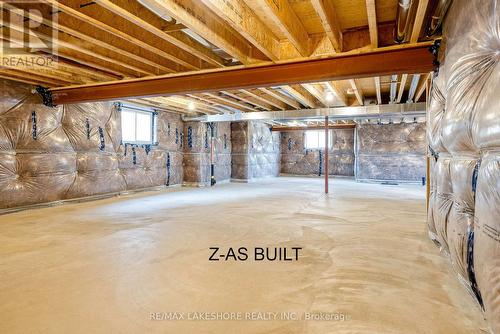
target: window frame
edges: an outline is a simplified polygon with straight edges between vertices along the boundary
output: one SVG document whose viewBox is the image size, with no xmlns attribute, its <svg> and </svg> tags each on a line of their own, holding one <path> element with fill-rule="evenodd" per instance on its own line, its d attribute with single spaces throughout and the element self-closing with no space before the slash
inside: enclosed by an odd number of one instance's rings
<svg viewBox="0 0 500 334">
<path fill-rule="evenodd" d="M 324 133 L 324 130 L 305 130 L 304 133 L 304 139 L 303 137 L 304 143 L 304 149 L 307 150 L 315 150 L 319 151 L 325 149 L 325 145 L 324 140 L 320 141 L 319 137 L 319 133 L 322 132 Z M 308 147 L 308 143 L 307 136 L 308 133 L 316 133 L 318 134 L 317 138 L 318 144 L 318 146 L 314 147 Z M 328 145 L 329 151 L 332 150 L 333 138 L 333 130 L 329 128 L 328 133 Z"/>
<path fill-rule="evenodd" d="M 146 141 L 142 141 L 136 140 L 133 141 L 124 139 L 123 124 L 123 117 L 120 117 L 121 136 L 121 140 L 123 144 L 141 145 L 158 145 L 157 120 L 158 113 L 156 109 L 139 106 L 130 104 L 120 103 L 119 108 L 120 113 L 124 112 L 130 112 L 134 113 L 135 117 L 134 121 L 135 131 L 135 139 L 137 139 L 137 114 L 146 114 L 151 116 L 151 136 L 150 140 Z"/>
</svg>

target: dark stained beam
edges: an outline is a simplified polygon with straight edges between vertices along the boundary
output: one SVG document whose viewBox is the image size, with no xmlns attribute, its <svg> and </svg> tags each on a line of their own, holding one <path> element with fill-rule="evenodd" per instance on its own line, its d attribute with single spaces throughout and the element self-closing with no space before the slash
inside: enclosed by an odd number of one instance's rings
<svg viewBox="0 0 500 334">
<path fill-rule="evenodd" d="M 407 73 L 411 74 L 429 72 L 433 70 L 434 56 L 428 51 L 429 43 L 423 43 L 406 47 L 388 48 L 375 50 L 364 53 L 341 55 L 328 58 L 258 66 L 233 68 L 185 73 L 104 83 L 57 88 L 51 90 L 55 104 L 60 104 L 131 98 L 139 98 L 191 93 L 209 92 L 281 85 L 339 80 Z"/>
</svg>

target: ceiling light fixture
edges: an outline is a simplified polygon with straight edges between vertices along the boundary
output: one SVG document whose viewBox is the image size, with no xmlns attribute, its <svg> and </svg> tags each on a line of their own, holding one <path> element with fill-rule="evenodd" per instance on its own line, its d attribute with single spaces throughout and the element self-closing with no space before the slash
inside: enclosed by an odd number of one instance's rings
<svg viewBox="0 0 500 334">
<path fill-rule="evenodd" d="M 326 101 L 329 102 L 333 102 L 334 100 L 334 95 L 330 92 L 328 92 L 325 97 Z"/>
</svg>

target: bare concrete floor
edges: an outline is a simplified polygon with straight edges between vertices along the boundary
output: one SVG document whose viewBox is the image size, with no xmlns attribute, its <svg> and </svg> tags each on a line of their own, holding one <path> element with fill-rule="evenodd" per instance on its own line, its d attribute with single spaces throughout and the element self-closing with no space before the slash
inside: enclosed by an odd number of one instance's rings
<svg viewBox="0 0 500 334">
<path fill-rule="evenodd" d="M 424 192 L 422 186 L 383 186 L 336 179 L 331 182 L 332 193 L 327 197 L 321 194 L 322 180 L 307 178 L 278 178 L 251 184 L 227 184 L 208 189 L 179 188 L 175 191 L 151 192 L 98 201 L 25 211 L 0 217 L 0 333 L 311 333 L 480 333 L 485 326 L 478 308 L 457 280 L 447 261 L 426 236 Z M 256 262 L 252 260 L 211 262 L 209 247 L 304 247 L 298 262 Z M 194 312 L 232 312 L 242 320 L 224 321 L 188 320 L 199 314 Z M 180 312 L 185 320 L 164 320 L 169 312 Z M 308 316 L 326 316 L 332 320 L 304 320 Z M 264 312 L 275 312 L 278 320 L 268 320 L 275 316 Z M 250 316 L 261 320 L 246 320 Z M 300 320 L 282 320 L 286 317 Z"/>
</svg>

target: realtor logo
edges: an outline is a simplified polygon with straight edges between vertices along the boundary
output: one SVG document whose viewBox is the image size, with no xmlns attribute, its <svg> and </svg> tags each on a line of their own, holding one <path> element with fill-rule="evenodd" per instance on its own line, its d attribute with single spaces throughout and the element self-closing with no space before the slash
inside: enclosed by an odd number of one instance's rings
<svg viewBox="0 0 500 334">
<path fill-rule="evenodd" d="M 23 69 L 28 70 L 37 67 L 56 67 L 57 63 L 57 53 L 58 39 L 57 22 L 58 10 L 56 1 L 48 0 L 2 0 L 0 3 L 0 9 L 1 37 L 0 44 L 1 66 L 4 69 L 21 70 Z"/>
</svg>

